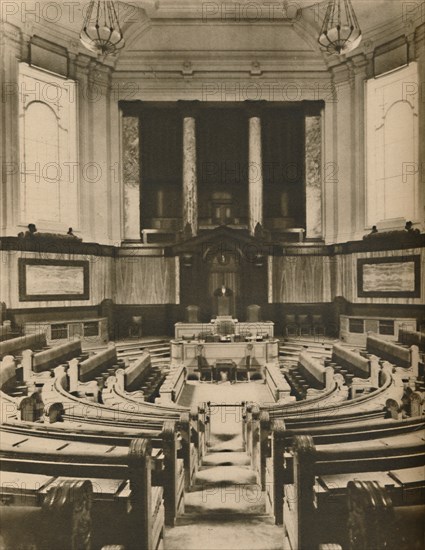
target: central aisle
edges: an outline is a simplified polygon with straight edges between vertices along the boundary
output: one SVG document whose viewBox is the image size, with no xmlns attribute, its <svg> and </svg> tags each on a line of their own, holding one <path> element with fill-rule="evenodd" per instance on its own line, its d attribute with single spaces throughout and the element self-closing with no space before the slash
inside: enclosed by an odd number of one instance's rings
<svg viewBox="0 0 425 550">
<path fill-rule="evenodd" d="M 231 384 L 227 382 L 218 384 L 189 382 L 184 389 L 179 404 L 189 406 L 208 401 L 211 401 L 211 434 L 207 453 L 197 474 L 194 486 L 185 496 L 185 514 L 178 519 L 177 526 L 166 530 L 165 537 L 165 550 L 282 550 L 284 538 L 283 529 L 274 525 L 274 519 L 266 513 L 264 496 L 255 474 L 250 464 L 250 458 L 245 451 L 242 434 L 242 407 L 233 405 L 242 401 L 250 401 L 262 404 L 274 402 L 267 387 L 261 382 Z M 229 404 L 224 406 L 214 406 L 214 404 Z"/>
<path fill-rule="evenodd" d="M 183 391 L 178 401 L 178 405 L 188 407 L 194 406 L 209 401 L 216 403 L 239 403 L 243 401 L 248 401 L 262 405 L 269 405 L 275 402 L 269 389 L 262 380 L 247 382 L 239 382 L 232 384 L 228 382 L 214 383 L 208 382 L 186 381 Z"/>
</svg>

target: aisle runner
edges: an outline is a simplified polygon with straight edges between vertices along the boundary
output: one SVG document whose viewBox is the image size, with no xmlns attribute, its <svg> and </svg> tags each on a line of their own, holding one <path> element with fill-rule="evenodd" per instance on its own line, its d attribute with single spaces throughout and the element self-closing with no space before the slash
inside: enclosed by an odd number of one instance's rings
<svg viewBox="0 0 425 550">
<path fill-rule="evenodd" d="M 255 397 L 269 398 L 264 386 L 253 384 L 240 384 L 232 385 L 226 383 L 217 385 L 206 384 L 194 385 L 190 390 L 191 396 L 200 399 L 196 402 L 211 400 L 211 434 L 209 450 L 198 472 L 193 490 L 185 496 L 185 514 L 178 522 L 178 526 L 165 532 L 165 550 L 280 550 L 283 545 L 283 529 L 274 525 L 274 520 L 265 513 L 265 501 L 253 470 L 250 466 L 250 459 L 244 449 L 242 434 L 242 407 L 229 405 L 222 407 L 214 406 L 213 402 L 226 403 L 233 403 L 247 399 L 254 400 Z M 207 400 L 204 389 L 209 390 Z"/>
</svg>

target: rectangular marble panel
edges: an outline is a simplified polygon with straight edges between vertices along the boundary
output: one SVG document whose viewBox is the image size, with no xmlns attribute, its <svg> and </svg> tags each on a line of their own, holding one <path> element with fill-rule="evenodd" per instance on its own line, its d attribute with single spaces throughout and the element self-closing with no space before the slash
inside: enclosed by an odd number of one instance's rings
<svg viewBox="0 0 425 550">
<path fill-rule="evenodd" d="M 309 116 L 305 118 L 305 159 L 306 181 L 306 238 L 322 238 L 322 189 L 321 166 L 322 159 L 321 148 L 322 144 L 321 127 L 321 116 Z"/>
</svg>

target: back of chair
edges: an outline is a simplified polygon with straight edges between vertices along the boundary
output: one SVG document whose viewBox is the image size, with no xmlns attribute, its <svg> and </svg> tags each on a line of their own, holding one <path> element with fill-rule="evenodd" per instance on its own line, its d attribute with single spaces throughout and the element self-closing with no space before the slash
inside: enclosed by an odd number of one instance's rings
<svg viewBox="0 0 425 550">
<path fill-rule="evenodd" d="M 199 306 L 195 305 L 190 305 L 186 307 L 186 321 L 189 323 L 198 323 L 199 321 L 199 316 L 200 310 Z"/>
<path fill-rule="evenodd" d="M 261 306 L 254 304 L 252 304 L 246 307 L 247 315 L 246 313 L 247 322 L 260 322 L 261 314 Z"/>
</svg>

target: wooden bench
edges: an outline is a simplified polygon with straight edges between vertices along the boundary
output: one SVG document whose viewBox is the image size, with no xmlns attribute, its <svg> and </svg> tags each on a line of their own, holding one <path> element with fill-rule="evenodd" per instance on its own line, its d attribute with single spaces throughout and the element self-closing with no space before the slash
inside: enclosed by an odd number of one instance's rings
<svg viewBox="0 0 425 550">
<path fill-rule="evenodd" d="M 311 436 L 295 436 L 294 441 L 294 483 L 285 486 L 284 525 L 291 548 L 295 550 L 309 550 L 320 547 L 320 544 L 337 543 L 344 549 L 350 547 L 349 535 L 354 533 L 348 522 L 347 492 L 349 482 L 373 480 L 381 483 L 393 496 L 394 502 L 413 504 L 423 504 L 422 497 L 424 484 L 423 479 L 423 468 L 425 461 L 423 441 L 408 441 L 402 444 L 398 443 L 384 447 L 380 444 L 373 445 L 345 444 L 315 446 Z M 410 485 L 396 479 L 392 472 L 397 471 L 415 472 L 418 467 L 422 469 L 421 476 Z M 375 545 L 376 538 L 365 545 L 356 548 L 387 548 Z M 416 485 L 420 491 L 408 490 Z M 360 533 L 355 537 L 360 536 L 364 543 L 364 533 Z M 392 529 L 390 523 L 387 528 Z"/>
<path fill-rule="evenodd" d="M 320 361 L 312 357 L 307 351 L 302 351 L 299 356 L 298 362 L 296 366 L 288 369 L 285 374 L 295 394 L 298 399 L 304 399 L 308 396 L 315 395 L 319 392 L 330 390 L 335 387 L 334 376 L 334 372 L 332 368 L 323 366 Z"/>
<path fill-rule="evenodd" d="M 79 358 L 73 358 L 68 362 L 69 366 L 68 372 L 69 380 L 69 391 L 73 393 L 80 393 L 84 395 L 88 395 L 96 402 L 98 401 L 100 386 L 102 380 L 106 380 L 107 377 L 115 372 L 119 367 L 123 367 L 125 364 L 123 360 L 117 358 L 116 349 L 114 344 L 109 344 L 108 348 L 96 353 L 81 361 Z"/>
<path fill-rule="evenodd" d="M 423 332 L 407 330 L 407 329 L 400 328 L 398 334 L 398 342 L 403 345 L 408 346 L 416 345 L 421 352 L 425 352 L 425 333 Z"/>
<path fill-rule="evenodd" d="M 397 366 L 406 369 L 411 369 L 413 377 L 418 377 L 419 357 L 419 351 L 418 346 L 413 345 L 408 348 L 402 346 L 396 343 L 384 340 L 377 335 L 372 333 L 368 333 L 366 343 L 367 352 L 376 355 L 381 358 L 392 363 Z"/>
<path fill-rule="evenodd" d="M 0 489 L 0 538 L 2 547 L 7 549 L 30 548 L 36 550 L 56 550 L 60 548 L 66 548 L 70 550 L 92 550 L 92 517 L 91 510 L 93 495 L 93 487 L 89 480 L 8 472 L 2 471 L 2 483 Z"/>
<path fill-rule="evenodd" d="M 367 412 L 369 413 L 382 411 L 388 408 L 388 402 L 391 400 L 394 416 L 397 417 L 402 414 L 402 400 L 405 390 L 404 384 L 401 376 L 398 372 L 393 373 L 390 365 L 384 365 L 381 370 L 380 377 L 381 386 L 368 394 L 359 396 L 353 399 L 347 399 L 348 395 L 348 389 L 343 383 L 338 391 L 326 392 L 321 396 L 294 403 L 284 404 L 285 405 L 278 404 L 267 408 L 271 418 L 281 418 L 300 417 L 304 415 L 325 415 L 334 414 L 336 417 L 342 414 L 349 414 L 357 412 Z M 337 374 L 333 377 L 340 386 L 339 376 L 342 380 L 342 375 Z M 398 409 L 394 409 L 397 405 Z"/>
<path fill-rule="evenodd" d="M 366 354 L 362 354 L 357 350 L 353 350 L 341 344 L 334 344 L 332 350 L 331 360 L 325 359 L 325 363 L 333 367 L 335 372 L 342 374 L 346 383 L 350 388 L 350 396 L 353 398 L 359 394 L 368 392 L 379 387 L 380 383 L 379 377 L 381 369 L 379 359 L 376 355 Z"/>
<path fill-rule="evenodd" d="M 184 461 L 186 476 L 184 485 L 188 488 L 193 478 L 192 473 L 198 462 L 193 463 L 195 455 L 198 455 L 199 451 L 194 425 L 190 421 L 189 412 L 187 408 L 160 406 L 149 403 L 131 400 L 126 397 L 111 393 L 106 405 L 92 402 L 71 395 L 67 390 L 68 378 L 63 366 L 55 368 L 55 378 L 44 385 L 42 392 L 43 399 L 45 406 L 45 415 L 49 422 L 65 421 L 81 423 L 91 423 L 98 426 L 111 426 L 117 429 L 121 427 L 132 428 L 140 428 L 152 430 L 161 430 L 164 423 L 168 420 L 178 421 L 182 439 L 182 457 Z M 191 444 L 196 443 L 196 448 Z M 198 427 L 202 426 L 202 421 Z"/>
<path fill-rule="evenodd" d="M 20 355 L 24 350 L 29 349 L 36 350 L 40 350 L 47 347 L 46 337 L 46 333 L 38 333 L 14 338 L 6 340 L 0 343 L 0 359 L 7 355 L 11 355 L 16 356 Z"/>
<path fill-rule="evenodd" d="M 78 339 L 68 342 L 37 352 L 27 349 L 22 352 L 22 359 L 21 363 L 23 370 L 23 379 L 27 382 L 42 382 L 46 375 L 50 377 L 50 372 L 53 368 L 74 358 L 82 355 L 81 341 Z"/>
<path fill-rule="evenodd" d="M 164 515 L 162 504 L 162 487 L 152 490 L 151 483 L 159 485 L 155 478 L 161 479 L 163 473 L 153 470 L 153 480 L 151 472 L 155 463 L 155 458 L 151 466 L 152 454 L 150 442 L 145 439 L 136 439 L 131 442 L 129 447 L 111 447 L 107 445 L 94 444 L 68 443 L 42 438 L 31 437 L 21 442 L 17 434 L 1 432 L 0 453 L 3 471 L 16 472 L 20 474 L 38 474 L 52 476 L 68 476 L 91 480 L 94 489 L 92 513 L 92 535 L 94 548 L 98 548 L 106 544 L 122 544 L 128 549 L 143 548 L 150 550 L 156 550 L 163 536 Z M 166 485 L 163 478 L 160 485 Z"/>
<path fill-rule="evenodd" d="M 348 514 L 347 527 L 350 550 L 363 550 L 369 548 L 386 548 L 390 550 L 410 550 L 423 547 L 423 542 L 425 537 L 424 526 L 425 507 L 422 499 L 415 496 L 424 492 L 423 477 L 423 468 L 403 470 L 391 470 L 387 476 L 397 485 L 383 487 L 386 481 L 349 481 L 347 487 L 347 502 Z"/>
<path fill-rule="evenodd" d="M 262 419 L 260 439 L 263 443 L 261 449 L 261 479 L 263 488 L 268 488 L 269 500 L 275 515 L 276 523 L 281 524 L 283 520 L 283 489 L 286 484 L 292 484 L 294 480 L 293 460 L 291 452 L 296 436 L 313 436 L 316 445 L 329 445 L 333 447 L 342 443 L 352 443 L 357 442 L 362 446 L 371 441 L 385 445 L 385 441 L 390 443 L 394 437 L 411 435 L 424 433 L 425 425 L 425 418 L 419 418 L 396 421 L 392 419 L 383 419 L 375 421 L 366 420 L 359 416 L 351 421 L 336 425 L 322 424 L 318 422 L 302 426 L 292 425 L 289 429 L 283 420 L 275 421 L 269 433 L 270 426 L 265 418 Z M 266 451 L 273 447 L 273 456 L 270 462 L 271 453 Z M 271 444 L 264 442 L 271 436 L 273 440 Z M 268 485 L 268 479 L 272 480 Z M 273 501 L 270 495 L 274 495 Z"/>
</svg>

